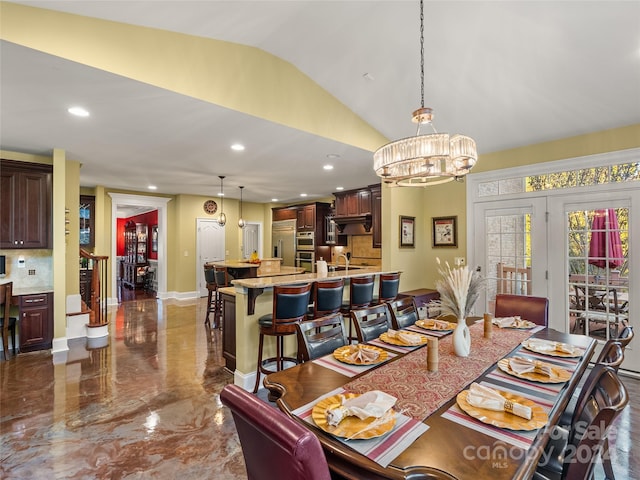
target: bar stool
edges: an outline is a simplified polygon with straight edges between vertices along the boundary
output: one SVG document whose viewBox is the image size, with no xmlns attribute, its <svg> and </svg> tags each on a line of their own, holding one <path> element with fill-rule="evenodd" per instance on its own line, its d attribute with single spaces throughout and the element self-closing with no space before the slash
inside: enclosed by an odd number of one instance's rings
<svg viewBox="0 0 640 480">
<path fill-rule="evenodd" d="M 222 310 L 222 298 L 219 292 L 220 289 L 231 286 L 231 281 L 233 278 L 229 274 L 226 266 L 214 265 L 214 275 L 216 286 L 216 297 L 214 311 L 214 328 L 221 328 L 223 311 Z"/>
<path fill-rule="evenodd" d="M 204 267 L 204 272 L 206 284 L 208 292 L 207 304 L 205 322 L 204 320 L 205 325 L 210 326 L 210 322 L 209 318 L 211 313 L 214 313 L 214 321 L 215 319 L 215 309 L 217 302 L 218 297 L 217 292 L 217 286 L 215 280 L 215 276 L 214 269 L 213 265 L 205 264 Z"/>
<path fill-rule="evenodd" d="M 317 318 L 340 312 L 342 305 L 344 286 L 344 278 L 336 279 L 318 281 L 314 283 L 312 296 L 313 304 L 311 310 L 308 314 L 309 318 Z"/>
<path fill-rule="evenodd" d="M 253 393 L 257 392 L 259 387 L 261 374 L 268 374 L 282 370 L 284 361 L 299 363 L 298 358 L 284 357 L 284 336 L 296 335 L 296 324 L 307 318 L 307 311 L 310 298 L 312 283 L 299 285 L 273 286 L 273 308 L 272 313 L 260 317 L 258 321 L 260 331 L 256 380 Z M 276 337 L 276 356 L 265 359 L 262 358 L 264 338 L 265 335 Z M 268 370 L 265 365 L 276 362 L 276 370 Z"/>
<path fill-rule="evenodd" d="M 12 297 L 12 288 L 13 282 L 8 282 L 0 285 L 0 306 L 4 306 L 2 316 L 0 316 L 0 333 L 2 334 L 3 350 L 5 360 L 7 360 L 8 340 L 8 336 L 10 331 L 12 341 L 13 353 L 15 357 L 17 349 L 16 346 L 16 339 L 15 332 L 17 319 L 14 317 L 10 317 L 10 313 Z"/>
<path fill-rule="evenodd" d="M 380 304 L 389 302 L 395 300 L 397 297 L 399 289 L 400 272 L 393 273 L 379 274 L 379 283 L 378 296 L 374 300 L 374 304 Z"/>
<path fill-rule="evenodd" d="M 349 303 L 342 304 L 342 312 L 351 319 L 350 314 L 352 310 L 364 308 L 370 306 L 373 302 L 373 296 L 375 281 L 374 275 L 365 275 L 367 276 L 353 277 L 350 278 L 349 299 Z M 349 321 L 349 341 L 355 340 L 357 338 L 353 336 L 353 322 Z"/>
</svg>

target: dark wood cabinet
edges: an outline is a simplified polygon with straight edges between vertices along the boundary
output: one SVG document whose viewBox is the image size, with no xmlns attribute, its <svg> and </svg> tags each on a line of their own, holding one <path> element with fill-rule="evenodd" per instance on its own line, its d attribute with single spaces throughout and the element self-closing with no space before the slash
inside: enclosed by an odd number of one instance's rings
<svg viewBox="0 0 640 480">
<path fill-rule="evenodd" d="M 222 317 L 223 357 L 225 360 L 225 368 L 233 373 L 236 368 L 236 300 L 234 294 L 220 293 L 222 302 L 223 315 Z"/>
<path fill-rule="evenodd" d="M 368 187 L 364 189 L 361 189 L 334 193 L 335 199 L 335 215 L 338 217 L 343 217 L 365 215 L 371 215 L 371 191 Z"/>
<path fill-rule="evenodd" d="M 7 249 L 52 249 L 52 167 L 49 165 L 1 160 L 0 165 L 0 218 L 0 248 Z"/>
<path fill-rule="evenodd" d="M 427 307 L 428 317 L 433 317 L 437 316 L 433 311 L 429 311 L 427 305 L 433 300 L 437 300 L 441 297 L 438 291 L 433 289 L 427 289 L 423 288 L 399 293 L 398 298 L 409 297 L 413 297 L 417 308 Z"/>
<path fill-rule="evenodd" d="M 382 205 L 382 199 L 381 186 L 378 185 L 371 188 L 371 202 L 372 224 L 373 248 L 381 248 L 382 244 L 382 217 L 381 213 Z"/>
<path fill-rule="evenodd" d="M 148 263 L 147 259 L 148 237 L 147 224 L 140 224 L 130 221 L 125 226 L 125 254 L 122 266 L 122 281 L 125 286 L 132 288 L 143 288 L 147 271 Z"/>
<path fill-rule="evenodd" d="M 29 352 L 51 348 L 53 336 L 53 317 L 52 313 L 53 301 L 51 293 L 42 293 L 44 294 L 20 295 L 20 311 L 19 328 L 20 352 Z"/>
<path fill-rule="evenodd" d="M 277 207 L 272 209 L 272 221 L 289 220 L 297 219 L 298 209 L 295 207 Z"/>
</svg>

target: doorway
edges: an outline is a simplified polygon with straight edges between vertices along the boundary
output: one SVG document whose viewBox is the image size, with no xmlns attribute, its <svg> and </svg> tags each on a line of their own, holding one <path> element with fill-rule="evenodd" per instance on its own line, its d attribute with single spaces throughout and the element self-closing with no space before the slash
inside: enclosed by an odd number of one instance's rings
<svg viewBox="0 0 640 480">
<path fill-rule="evenodd" d="M 217 220 L 197 218 L 197 227 L 196 266 L 196 280 L 197 290 L 200 297 L 208 296 L 208 292 L 206 282 L 204 275 L 204 264 L 210 262 L 220 262 L 224 261 L 226 257 L 225 252 L 226 247 L 225 242 L 225 226 L 221 226 Z"/>
</svg>

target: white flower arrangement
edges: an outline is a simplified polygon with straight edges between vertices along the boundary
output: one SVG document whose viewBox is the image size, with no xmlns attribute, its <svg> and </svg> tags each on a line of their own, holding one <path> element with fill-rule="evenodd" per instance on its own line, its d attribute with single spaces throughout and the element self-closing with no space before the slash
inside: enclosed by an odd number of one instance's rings
<svg viewBox="0 0 640 480">
<path fill-rule="evenodd" d="M 437 258 L 438 265 L 438 269 L 442 277 L 436 283 L 436 288 L 440 295 L 440 299 L 429 302 L 429 307 L 433 308 L 440 315 L 453 315 L 456 319 L 465 318 L 471 313 L 472 308 L 479 296 L 481 291 L 485 284 L 484 278 L 478 272 L 472 271 L 466 266 L 451 268 L 447 261 L 444 268 L 439 258 Z"/>
</svg>

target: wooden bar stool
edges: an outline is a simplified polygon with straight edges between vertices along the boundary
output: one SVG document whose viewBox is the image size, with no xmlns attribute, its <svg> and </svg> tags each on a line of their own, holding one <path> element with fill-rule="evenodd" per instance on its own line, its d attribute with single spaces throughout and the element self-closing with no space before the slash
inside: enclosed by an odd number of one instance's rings
<svg viewBox="0 0 640 480">
<path fill-rule="evenodd" d="M 299 363 L 298 358 L 284 357 L 284 337 L 290 335 L 296 335 L 296 324 L 306 319 L 312 284 L 280 286 L 273 286 L 273 313 L 260 317 L 258 321 L 260 334 L 259 341 L 256 381 L 253 392 L 257 392 L 259 387 L 261 374 L 268 374 L 282 370 L 285 361 L 291 362 L 295 364 Z M 276 356 L 263 359 L 263 345 L 265 336 L 276 336 Z M 275 363 L 275 370 L 270 370 L 265 367 L 270 363 Z"/>
<path fill-rule="evenodd" d="M 339 279 L 335 279 L 318 281 L 314 283 L 312 296 L 313 304 L 309 317 L 313 319 L 340 312 L 342 307 L 344 286 L 344 279 Z"/>
<path fill-rule="evenodd" d="M 215 308 L 218 297 L 217 290 L 217 286 L 215 280 L 215 276 L 214 269 L 213 265 L 204 264 L 204 272 L 206 284 L 208 292 L 207 304 L 205 322 L 204 320 L 205 325 L 210 326 L 210 314 L 214 312 L 214 323 L 215 321 Z"/>
<path fill-rule="evenodd" d="M 364 308 L 373 304 L 373 296 L 375 281 L 374 275 L 365 275 L 367 276 L 355 277 L 351 277 L 349 281 L 350 282 L 349 295 L 349 303 L 342 306 L 342 311 L 347 318 L 351 318 L 350 313 L 352 310 Z M 353 322 L 349 320 L 348 336 L 350 341 L 357 339 L 353 335 Z"/>
<path fill-rule="evenodd" d="M 393 273 L 379 274 L 379 284 L 378 295 L 376 299 L 374 299 L 374 304 L 380 304 L 392 301 L 397 298 L 399 289 L 400 272 Z"/>
<path fill-rule="evenodd" d="M 218 265 L 214 265 L 214 275 L 216 286 L 216 296 L 214 308 L 214 328 L 221 328 L 222 324 L 222 317 L 223 313 L 222 306 L 222 298 L 219 292 L 220 289 L 231 286 L 231 280 L 233 279 L 229 273 L 227 267 Z"/>
</svg>

